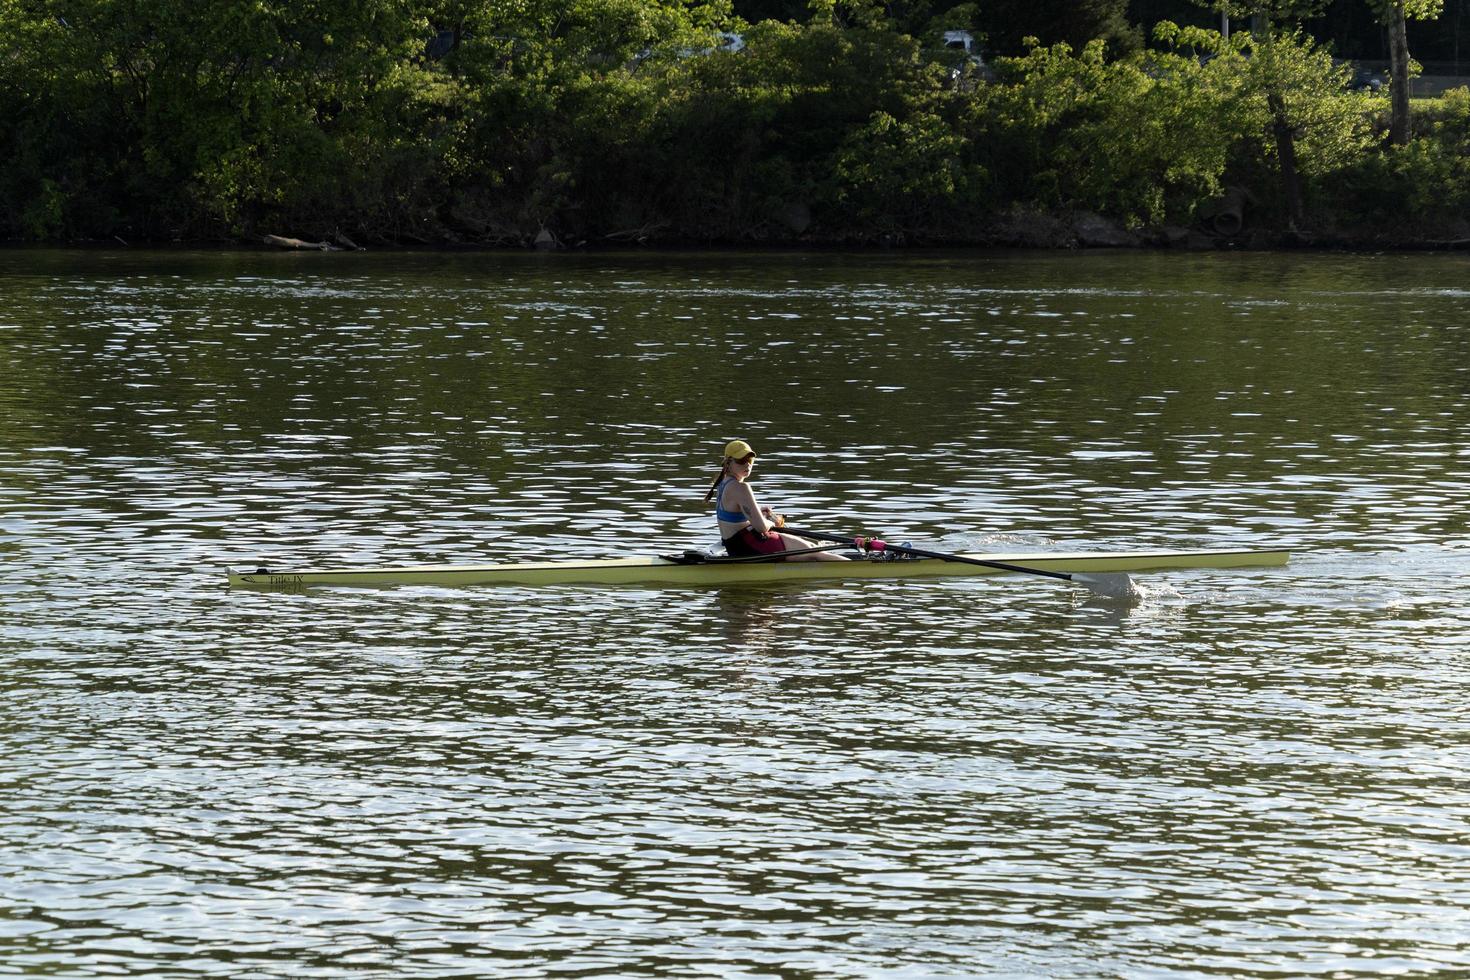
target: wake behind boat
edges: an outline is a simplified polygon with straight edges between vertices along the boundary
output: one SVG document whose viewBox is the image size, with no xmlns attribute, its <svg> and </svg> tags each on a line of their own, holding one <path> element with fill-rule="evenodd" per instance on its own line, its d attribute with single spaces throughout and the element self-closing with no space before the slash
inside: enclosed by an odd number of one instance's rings
<svg viewBox="0 0 1470 980">
<path fill-rule="evenodd" d="M 945 557 L 912 557 L 902 553 L 915 550 L 889 544 L 885 550 L 856 552 L 848 562 L 799 562 L 712 557 L 699 552 L 660 556 L 547 562 L 304 569 L 265 566 L 251 571 L 227 571 L 230 586 L 296 589 L 312 586 L 377 586 L 400 585 L 459 586 L 486 585 L 539 586 L 556 585 L 611 585 L 710 586 L 783 583 L 819 579 L 892 579 L 990 575 L 1012 572 L 1072 576 L 1174 569 L 1214 569 L 1286 565 L 1290 554 L 1283 550 L 1229 549 L 1130 551 L 1105 552 L 963 554 Z"/>
</svg>

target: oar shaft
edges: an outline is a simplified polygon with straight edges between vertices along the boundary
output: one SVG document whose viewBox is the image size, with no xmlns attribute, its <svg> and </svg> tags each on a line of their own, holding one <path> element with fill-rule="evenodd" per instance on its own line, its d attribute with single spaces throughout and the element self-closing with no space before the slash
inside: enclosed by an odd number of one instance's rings
<svg viewBox="0 0 1470 980">
<path fill-rule="evenodd" d="M 850 543 L 861 550 L 887 551 L 953 562 L 993 568 L 1026 574 L 1038 575 L 1072 582 L 1073 576 L 1069 574 L 1000 562 L 972 558 L 960 555 L 929 551 L 890 543 L 875 539 L 843 537 L 826 533 L 786 527 L 781 527 L 782 531 L 801 537 L 838 542 Z"/>
<path fill-rule="evenodd" d="M 1067 573 L 1063 573 L 989 560 L 974 559 L 966 556 L 934 552 L 898 545 L 894 545 L 881 541 L 875 543 L 882 546 L 882 550 L 909 554 L 917 556 L 988 567 L 1020 573 L 1040 575 L 1066 581 L 1073 581 L 1073 575 Z"/>
</svg>

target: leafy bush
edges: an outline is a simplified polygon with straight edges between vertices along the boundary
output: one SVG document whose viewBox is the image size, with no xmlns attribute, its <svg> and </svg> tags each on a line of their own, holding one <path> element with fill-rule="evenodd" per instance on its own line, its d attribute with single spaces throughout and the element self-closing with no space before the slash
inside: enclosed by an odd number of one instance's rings
<svg viewBox="0 0 1470 980">
<path fill-rule="evenodd" d="M 1470 230 L 1470 160 L 1462 145 L 1434 138 L 1418 138 L 1403 146 L 1385 146 L 1378 152 L 1363 156 L 1340 174 L 1325 190 L 1323 223 L 1332 222 L 1340 228 L 1357 230 L 1364 237 L 1401 238 L 1411 236 L 1464 237 Z"/>
</svg>

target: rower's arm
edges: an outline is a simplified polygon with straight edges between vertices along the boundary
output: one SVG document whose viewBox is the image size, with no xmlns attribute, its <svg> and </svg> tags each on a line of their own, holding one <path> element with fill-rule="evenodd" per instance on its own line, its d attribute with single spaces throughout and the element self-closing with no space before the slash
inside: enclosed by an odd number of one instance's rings
<svg viewBox="0 0 1470 980">
<path fill-rule="evenodd" d="M 752 490 L 742 483 L 733 488 L 737 494 L 741 511 L 750 522 L 753 529 L 763 535 L 769 532 L 773 526 L 768 520 L 757 503 Z"/>
</svg>

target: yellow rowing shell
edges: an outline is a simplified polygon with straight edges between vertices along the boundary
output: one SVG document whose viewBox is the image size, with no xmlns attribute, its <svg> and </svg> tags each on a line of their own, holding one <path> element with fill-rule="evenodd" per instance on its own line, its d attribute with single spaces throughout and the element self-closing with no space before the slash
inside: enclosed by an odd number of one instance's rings
<svg viewBox="0 0 1470 980">
<path fill-rule="evenodd" d="M 901 579 L 1005 574 L 1003 570 L 936 559 L 861 559 L 848 562 L 714 562 L 690 564 L 659 557 L 638 557 L 595 560 L 467 565 L 434 565 L 348 569 L 227 571 L 231 586 L 293 589 L 320 585 L 371 586 L 402 585 L 455 586 L 486 585 L 544 586 L 549 585 L 649 585 L 716 586 L 740 584 L 774 584 L 819 579 Z M 1172 569 L 1212 569 L 1286 565 L 1290 554 L 1283 550 L 1218 549 L 1115 552 L 966 554 L 962 557 L 1062 573 L 1133 572 Z"/>
</svg>

